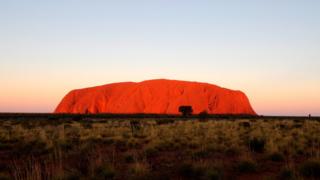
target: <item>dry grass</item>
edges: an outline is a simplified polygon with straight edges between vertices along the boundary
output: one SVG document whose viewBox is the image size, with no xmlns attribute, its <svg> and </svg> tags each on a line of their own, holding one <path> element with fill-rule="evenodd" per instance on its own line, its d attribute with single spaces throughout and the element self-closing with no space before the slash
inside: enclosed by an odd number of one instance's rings
<svg viewBox="0 0 320 180">
<path fill-rule="evenodd" d="M 121 179 L 146 177 L 150 178 L 154 176 L 161 177 L 184 178 L 178 167 L 195 169 L 195 177 L 199 172 L 202 178 L 207 178 L 212 176 L 220 178 L 232 178 L 244 176 L 248 178 L 265 177 L 278 177 L 292 170 L 292 176 L 304 179 L 304 174 L 296 170 L 302 162 L 309 160 L 319 162 L 320 156 L 320 121 L 284 119 L 276 120 L 253 119 L 225 120 L 208 120 L 204 121 L 192 120 L 176 120 L 168 119 L 163 121 L 151 119 L 133 120 L 119 120 L 93 121 L 89 119 L 85 121 L 59 121 L 55 122 L 43 120 L 3 120 L 0 124 L 0 162 L 6 165 L 0 167 L 0 174 L 15 179 L 44 179 L 89 178 L 112 178 Z"/>
</svg>

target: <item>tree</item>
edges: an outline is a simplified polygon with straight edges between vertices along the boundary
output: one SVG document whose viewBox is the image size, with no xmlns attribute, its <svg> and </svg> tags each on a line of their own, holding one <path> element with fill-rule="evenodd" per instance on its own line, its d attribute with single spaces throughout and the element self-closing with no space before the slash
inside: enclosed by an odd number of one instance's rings
<svg viewBox="0 0 320 180">
<path fill-rule="evenodd" d="M 198 114 L 200 120 L 204 120 L 208 118 L 208 114 L 206 110 L 203 111 Z"/>
<path fill-rule="evenodd" d="M 180 106 L 179 108 L 179 112 L 182 113 L 183 116 L 187 116 L 192 114 L 193 111 L 192 106 Z"/>
</svg>

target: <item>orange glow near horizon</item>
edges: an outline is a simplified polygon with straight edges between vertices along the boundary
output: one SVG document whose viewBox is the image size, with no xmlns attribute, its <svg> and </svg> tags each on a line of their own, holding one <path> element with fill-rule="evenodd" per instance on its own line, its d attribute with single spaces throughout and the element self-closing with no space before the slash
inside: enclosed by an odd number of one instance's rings
<svg viewBox="0 0 320 180">
<path fill-rule="evenodd" d="M 292 91 L 285 91 L 285 89 L 280 89 L 271 91 L 272 88 L 258 91 L 258 87 L 254 88 L 252 86 L 240 88 L 234 88 L 237 86 L 230 87 L 220 85 L 223 87 L 234 89 L 233 88 L 241 90 L 247 95 L 254 110 L 260 115 L 306 115 L 310 114 L 315 115 L 319 115 L 320 99 L 317 93 L 311 90 L 307 91 L 303 88 Z M 98 84 L 93 84 L 81 85 L 76 82 L 70 83 L 71 84 L 66 83 L 61 87 L 55 86 L 55 84 L 40 87 L 27 85 L 32 83 L 26 81 L 24 84 L 8 86 L 0 89 L 0 112 L 53 112 L 56 107 L 61 100 L 70 90 L 98 85 L 102 85 L 102 83 Z M 106 83 L 116 82 L 114 81 L 110 81 Z M 41 83 L 33 83 L 36 84 L 43 84 Z M 220 84 L 214 83 L 218 85 Z"/>
</svg>

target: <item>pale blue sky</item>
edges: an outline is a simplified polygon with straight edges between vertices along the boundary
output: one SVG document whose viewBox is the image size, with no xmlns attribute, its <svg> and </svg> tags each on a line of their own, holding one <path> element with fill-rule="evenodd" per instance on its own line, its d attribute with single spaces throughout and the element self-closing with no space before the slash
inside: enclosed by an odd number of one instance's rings
<svg viewBox="0 0 320 180">
<path fill-rule="evenodd" d="M 152 0 L 138 1 L 58 0 L 50 1 L 0 0 L 0 111 L 39 112 L 51 112 L 65 93 L 72 89 L 121 81 L 138 81 L 156 78 L 178 79 L 207 82 L 233 89 L 240 89 L 247 94 L 255 110 L 260 114 L 293 115 L 304 115 L 308 113 L 320 115 L 320 1 L 312 0 L 244 0 L 204 1 Z"/>
</svg>

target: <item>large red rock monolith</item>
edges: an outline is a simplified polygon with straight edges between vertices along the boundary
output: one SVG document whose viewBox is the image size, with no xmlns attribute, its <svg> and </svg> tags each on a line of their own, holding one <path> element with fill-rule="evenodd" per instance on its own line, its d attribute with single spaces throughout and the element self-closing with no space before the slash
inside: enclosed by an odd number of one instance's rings
<svg viewBox="0 0 320 180">
<path fill-rule="evenodd" d="M 243 92 L 231 90 L 206 83 L 159 79 L 157 80 L 150 80 L 137 83 L 129 82 L 116 83 L 93 87 L 75 90 L 73 90 L 64 97 L 56 109 L 54 113 L 107 113 L 130 114 L 134 113 L 159 114 L 179 114 L 179 107 L 185 105 L 192 106 L 194 115 L 204 111 L 205 111 L 209 114 L 236 114 L 257 115 L 252 108 L 247 97 Z"/>
</svg>

